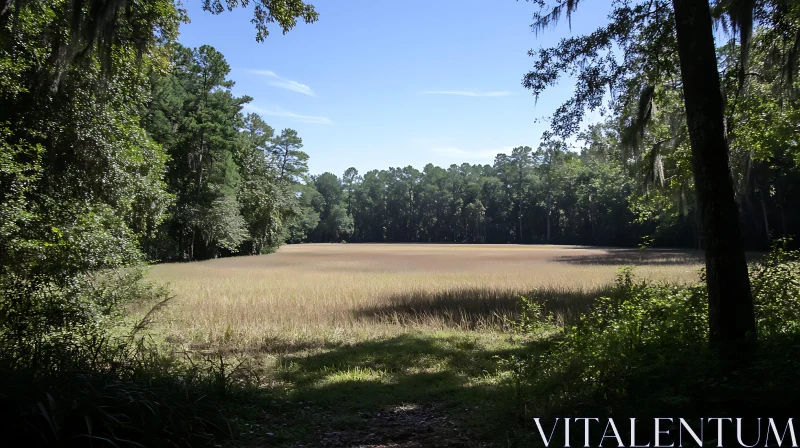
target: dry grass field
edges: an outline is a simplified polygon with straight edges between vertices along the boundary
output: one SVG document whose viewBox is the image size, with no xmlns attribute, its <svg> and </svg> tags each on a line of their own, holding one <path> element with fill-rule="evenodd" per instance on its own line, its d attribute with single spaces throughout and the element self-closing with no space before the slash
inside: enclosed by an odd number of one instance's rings
<svg viewBox="0 0 800 448">
<path fill-rule="evenodd" d="M 233 446 L 413 447 L 432 446 L 530 446 L 532 434 L 524 425 L 509 424 L 527 418 L 520 405 L 513 360 L 546 350 L 549 339 L 516 335 L 510 330 L 522 296 L 539 299 L 561 321 L 572 318 L 611 286 L 620 266 L 636 264 L 635 275 L 654 281 L 686 283 L 698 280 L 699 253 L 668 250 L 645 251 L 557 246 L 389 244 L 311 244 L 284 246 L 276 254 L 152 266 L 150 278 L 168 284 L 175 298 L 158 313 L 154 329 L 182 347 L 224 383 L 257 379 L 258 393 L 232 410 L 242 431 Z"/>
<path fill-rule="evenodd" d="M 272 344 L 366 340 L 410 332 L 454 329 L 462 330 L 505 331 L 521 296 L 536 296 L 561 319 L 578 310 L 589 300 L 606 290 L 622 265 L 637 265 L 636 276 L 654 281 L 687 282 L 696 281 L 700 262 L 699 253 L 670 250 L 652 250 L 646 251 L 555 246 L 395 244 L 308 244 L 284 246 L 273 255 L 221 259 L 201 262 L 157 265 L 151 269 L 151 279 L 168 283 L 175 297 L 160 320 L 161 325 L 173 339 L 198 345 L 225 342 L 239 347 L 266 348 Z"/>
</svg>

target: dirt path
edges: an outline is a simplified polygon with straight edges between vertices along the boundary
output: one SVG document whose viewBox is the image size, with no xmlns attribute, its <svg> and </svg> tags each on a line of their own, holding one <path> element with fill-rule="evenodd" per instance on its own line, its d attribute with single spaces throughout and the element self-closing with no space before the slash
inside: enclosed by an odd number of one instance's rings
<svg viewBox="0 0 800 448">
<path fill-rule="evenodd" d="M 403 405 L 375 412 L 359 412 L 357 418 L 350 421 L 346 427 L 336 423 L 337 416 L 331 411 L 325 412 L 314 411 L 313 427 L 305 442 L 287 442 L 272 441 L 274 445 L 269 440 L 272 433 L 268 433 L 261 441 L 268 446 L 339 448 L 381 448 L 464 447 L 486 447 L 491 446 L 488 442 L 478 441 L 476 435 L 471 431 L 464 429 L 462 423 L 450 416 L 446 408 L 441 405 Z"/>
</svg>

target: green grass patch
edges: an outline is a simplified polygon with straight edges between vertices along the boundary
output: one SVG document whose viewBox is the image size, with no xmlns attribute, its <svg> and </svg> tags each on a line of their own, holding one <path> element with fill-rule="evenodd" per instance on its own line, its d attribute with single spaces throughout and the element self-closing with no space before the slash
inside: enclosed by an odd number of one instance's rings
<svg viewBox="0 0 800 448">
<path fill-rule="evenodd" d="M 388 413 L 401 420 L 407 415 L 420 415 L 423 421 L 446 417 L 447 422 L 432 428 L 432 432 L 451 426 L 477 440 L 506 440 L 515 430 L 508 422 L 519 422 L 521 414 L 517 406 L 519 392 L 510 358 L 531 356 L 549 343 L 516 339 L 508 335 L 467 332 L 437 332 L 433 333 L 415 333 L 322 349 L 313 349 L 284 354 L 274 365 L 273 375 L 281 385 L 243 399 L 262 411 L 248 415 L 237 412 L 250 427 L 257 425 L 259 430 L 243 434 L 237 443 L 246 445 L 270 442 L 277 445 L 295 443 L 318 443 L 325 435 L 340 432 L 355 434 L 381 431 L 380 425 L 392 425 L 391 418 L 384 423 L 378 416 Z M 415 424 L 414 417 L 409 417 L 408 425 Z"/>
</svg>

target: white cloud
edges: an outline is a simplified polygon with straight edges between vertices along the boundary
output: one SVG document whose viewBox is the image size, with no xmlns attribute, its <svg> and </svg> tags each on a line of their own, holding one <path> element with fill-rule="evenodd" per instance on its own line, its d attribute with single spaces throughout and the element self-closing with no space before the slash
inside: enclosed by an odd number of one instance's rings
<svg viewBox="0 0 800 448">
<path fill-rule="evenodd" d="M 275 73 L 269 70 L 268 70 L 247 69 L 246 71 L 250 73 L 273 77 L 278 77 Z"/>
<path fill-rule="evenodd" d="M 272 86 L 300 93 L 311 96 L 315 96 L 315 94 L 309 86 L 295 81 L 282 78 L 272 71 L 268 70 L 260 70 L 248 69 L 247 72 L 267 77 L 274 79 L 267 83 Z"/>
<path fill-rule="evenodd" d="M 511 94 L 511 92 L 504 91 L 488 92 L 464 91 L 427 91 L 423 94 L 430 94 L 453 95 L 463 96 L 478 97 L 494 97 L 507 96 Z"/>
<path fill-rule="evenodd" d="M 285 117 L 295 119 L 293 120 L 306 123 L 321 124 L 332 124 L 332 121 L 326 117 L 312 116 L 303 115 L 284 110 L 278 107 L 268 108 L 263 108 L 248 104 L 244 104 L 244 108 L 256 113 L 263 115 L 272 116 Z"/>
<path fill-rule="evenodd" d="M 312 90 L 306 85 L 293 81 L 288 80 L 286 81 L 271 82 L 270 85 L 281 88 L 311 96 L 315 96 Z"/>
</svg>

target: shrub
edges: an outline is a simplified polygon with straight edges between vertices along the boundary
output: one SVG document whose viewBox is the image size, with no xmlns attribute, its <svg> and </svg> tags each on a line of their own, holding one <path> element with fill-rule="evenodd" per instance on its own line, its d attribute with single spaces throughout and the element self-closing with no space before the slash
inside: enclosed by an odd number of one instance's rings
<svg viewBox="0 0 800 448">
<path fill-rule="evenodd" d="M 800 251 L 787 250 L 792 239 L 784 238 L 775 242 L 769 255 L 752 266 L 751 271 L 751 283 L 753 291 L 758 329 L 759 335 L 763 337 L 772 335 L 798 333 L 800 321 Z"/>
<path fill-rule="evenodd" d="M 532 336 L 537 339 L 558 331 L 558 327 L 555 325 L 556 319 L 554 313 L 545 311 L 545 303 L 522 296 L 519 301 L 519 316 L 513 328 L 516 332 Z"/>
<path fill-rule="evenodd" d="M 169 300 L 165 290 L 143 280 L 143 271 L 136 267 L 77 276 L 61 285 L 13 281 L 11 276 L 2 277 L 3 320 L 0 324 L 0 381 L 4 386 L 0 394 L 0 440 L 26 441 L 26 446 L 197 446 L 212 443 L 215 436 L 229 430 L 216 404 L 216 390 L 210 387 L 217 373 L 210 369 L 198 369 L 184 362 L 168 347 L 146 332 L 150 315 Z M 137 301 L 156 304 L 144 319 L 134 320 L 124 314 L 122 305 Z"/>
<path fill-rule="evenodd" d="M 702 411 L 730 411 L 734 408 L 747 412 L 785 408 L 800 392 L 791 378 L 796 375 L 800 318 L 800 268 L 798 253 L 785 250 L 784 240 L 751 269 L 759 336 L 759 348 L 746 359 L 728 360 L 719 358 L 708 349 L 707 294 L 703 283 L 688 287 L 648 283 L 634 278 L 631 268 L 623 268 L 617 278 L 612 293 L 597 300 L 593 308 L 575 325 L 565 328 L 556 335 L 549 349 L 525 359 L 521 371 L 528 395 L 527 410 L 537 416 L 552 416 L 576 413 L 626 414 L 641 417 L 667 414 L 671 411 L 688 415 Z M 541 318 L 540 310 L 523 300 L 523 309 L 527 311 L 521 322 Z M 538 332 L 536 325 L 525 324 L 518 327 L 525 332 Z"/>
</svg>

